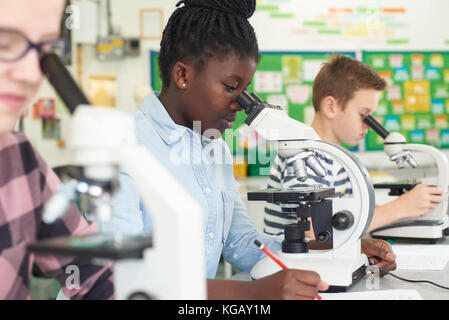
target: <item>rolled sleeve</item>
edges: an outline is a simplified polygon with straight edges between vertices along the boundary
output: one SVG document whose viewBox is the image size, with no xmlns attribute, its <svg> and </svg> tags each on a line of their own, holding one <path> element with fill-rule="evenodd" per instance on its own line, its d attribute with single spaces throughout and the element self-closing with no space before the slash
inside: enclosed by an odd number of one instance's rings
<svg viewBox="0 0 449 320">
<path fill-rule="evenodd" d="M 235 198 L 232 220 L 228 235 L 223 250 L 223 258 L 241 271 L 247 272 L 251 270 L 254 265 L 263 257 L 263 252 L 257 248 L 253 241 L 257 239 L 273 252 L 278 252 L 281 248 L 282 236 L 273 236 L 266 234 L 257 231 L 253 222 L 249 217 L 243 200 L 239 196 Z"/>
</svg>

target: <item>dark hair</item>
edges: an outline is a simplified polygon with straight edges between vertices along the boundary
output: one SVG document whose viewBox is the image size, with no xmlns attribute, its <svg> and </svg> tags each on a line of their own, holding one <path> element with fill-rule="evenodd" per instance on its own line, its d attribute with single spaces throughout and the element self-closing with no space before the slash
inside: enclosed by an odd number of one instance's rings
<svg viewBox="0 0 449 320">
<path fill-rule="evenodd" d="M 313 88 L 313 105 L 315 110 L 319 111 L 321 100 L 327 96 L 333 96 L 344 109 L 348 100 L 352 99 L 356 91 L 360 89 L 367 89 L 384 90 L 386 86 L 386 81 L 378 75 L 374 69 L 360 61 L 350 57 L 339 55 L 334 55 L 330 61 L 326 62 L 320 70 L 314 81 Z"/>
<path fill-rule="evenodd" d="M 171 16 L 164 30 L 160 46 L 159 62 L 160 75 L 164 86 L 169 87 L 171 69 L 178 60 L 194 64 L 196 70 L 201 71 L 206 60 L 213 58 L 220 59 L 232 54 L 240 58 L 253 57 L 259 62 L 259 53 L 256 35 L 248 20 L 255 11 L 255 0 L 184 0 L 178 2 L 177 7 Z M 181 8 L 179 4 L 184 4 Z"/>
</svg>

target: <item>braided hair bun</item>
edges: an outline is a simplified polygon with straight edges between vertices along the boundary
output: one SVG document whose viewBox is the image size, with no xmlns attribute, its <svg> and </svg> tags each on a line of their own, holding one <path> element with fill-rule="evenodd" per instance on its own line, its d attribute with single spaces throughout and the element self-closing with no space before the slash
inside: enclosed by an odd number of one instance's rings
<svg viewBox="0 0 449 320">
<path fill-rule="evenodd" d="M 222 58 L 232 55 L 242 58 L 250 57 L 259 62 L 258 44 L 254 30 L 248 20 L 255 11 L 255 0 L 182 0 L 177 3 L 177 8 L 170 17 L 164 30 L 161 42 L 161 48 L 158 61 L 163 86 L 168 87 L 170 83 L 172 67 L 178 61 L 188 61 L 193 63 L 198 72 L 210 58 Z"/>
<path fill-rule="evenodd" d="M 201 7 L 224 12 L 231 14 L 235 14 L 243 17 L 249 19 L 253 14 L 255 10 L 256 6 L 256 0 L 183 0 L 178 2 L 177 7 L 182 3 L 187 7 Z"/>
</svg>

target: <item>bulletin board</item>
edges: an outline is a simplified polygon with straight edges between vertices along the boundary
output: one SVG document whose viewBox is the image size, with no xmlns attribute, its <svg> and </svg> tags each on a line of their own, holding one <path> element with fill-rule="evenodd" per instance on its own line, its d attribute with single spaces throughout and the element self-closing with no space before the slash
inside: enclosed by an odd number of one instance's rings
<svg viewBox="0 0 449 320">
<path fill-rule="evenodd" d="M 387 82 L 387 88 L 383 93 L 374 116 L 387 130 L 401 132 L 409 143 L 429 144 L 439 148 L 449 148 L 449 127 L 448 123 L 449 107 L 449 52 L 412 51 L 382 52 L 363 51 L 363 62 L 373 67 Z M 370 129 L 366 138 L 366 150 L 383 150 L 383 140 Z"/>
<path fill-rule="evenodd" d="M 312 92 L 313 81 L 323 62 L 327 61 L 333 54 L 342 54 L 355 57 L 356 52 L 261 52 L 261 58 L 251 84 L 248 89 L 249 92 L 255 92 L 260 98 L 269 103 L 282 106 L 286 111 L 290 117 L 304 123 L 311 124 L 313 117 Z M 151 85 L 155 91 L 159 91 L 161 87 L 161 83 L 157 61 L 158 52 L 152 50 L 150 55 L 151 63 Z M 246 120 L 246 115 L 243 111 L 238 113 L 232 129 L 236 129 Z"/>
</svg>

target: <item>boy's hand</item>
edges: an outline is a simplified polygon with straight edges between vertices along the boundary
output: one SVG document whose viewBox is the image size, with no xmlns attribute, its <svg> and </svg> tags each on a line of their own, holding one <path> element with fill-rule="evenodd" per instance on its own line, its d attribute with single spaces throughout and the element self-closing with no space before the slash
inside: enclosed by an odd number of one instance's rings
<svg viewBox="0 0 449 320">
<path fill-rule="evenodd" d="M 418 217 L 434 209 L 437 205 L 443 201 L 443 196 L 442 198 L 443 191 L 439 188 L 426 185 L 422 184 L 417 184 L 414 188 L 407 192 L 403 194 L 396 200 L 399 203 L 403 213 L 402 216 L 406 218 Z"/>
<path fill-rule="evenodd" d="M 396 256 L 393 251 L 389 243 L 383 240 L 373 239 L 361 239 L 361 245 L 362 253 L 366 254 L 371 265 L 375 265 L 380 268 L 385 269 L 389 271 L 395 270 L 397 266 L 396 263 Z M 384 272 L 380 272 L 381 277 L 385 275 Z"/>
</svg>

